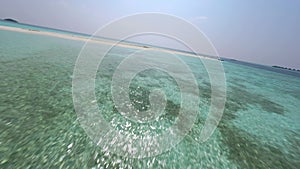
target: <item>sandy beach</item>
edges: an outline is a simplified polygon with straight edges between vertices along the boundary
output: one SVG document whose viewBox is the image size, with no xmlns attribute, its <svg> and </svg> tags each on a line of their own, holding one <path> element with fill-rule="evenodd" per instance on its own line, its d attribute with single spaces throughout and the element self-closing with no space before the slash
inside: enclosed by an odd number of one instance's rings
<svg viewBox="0 0 300 169">
<path fill-rule="evenodd" d="M 53 32 L 49 32 L 37 30 L 26 29 L 13 27 L 5 26 L 0 26 L 0 30 L 12 31 L 16 32 L 20 32 L 24 33 L 33 34 L 39 35 L 56 37 L 66 39 L 80 41 L 86 42 L 88 41 L 90 42 L 103 44 L 110 45 L 114 45 L 116 42 L 111 41 L 103 39 L 90 39 L 87 37 L 72 35 L 62 34 Z M 121 47 L 139 49 L 143 49 L 141 50 L 149 49 L 158 51 L 162 52 L 166 52 L 168 53 L 182 55 L 194 57 L 201 57 L 201 59 L 211 59 L 215 60 L 215 59 L 197 55 L 185 52 L 175 51 L 175 50 L 159 48 L 147 46 L 141 46 L 133 44 L 123 43 L 118 43 L 117 45 Z"/>
</svg>

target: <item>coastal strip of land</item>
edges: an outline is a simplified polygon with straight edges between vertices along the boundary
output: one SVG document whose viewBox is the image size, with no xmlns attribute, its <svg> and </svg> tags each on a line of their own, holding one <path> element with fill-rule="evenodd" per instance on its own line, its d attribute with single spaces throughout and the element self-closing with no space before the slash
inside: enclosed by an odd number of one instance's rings
<svg viewBox="0 0 300 169">
<path fill-rule="evenodd" d="M 188 52 L 172 50 L 173 49 L 168 49 L 150 46 L 132 44 L 128 43 L 118 43 L 116 41 L 101 39 L 92 38 L 81 36 L 65 34 L 53 32 L 49 32 L 37 30 L 20 28 L 14 27 L 4 26 L 0 26 L 0 30 L 12 31 L 17 32 L 33 34 L 46 36 L 50 36 L 60 38 L 72 40 L 87 42 L 87 41 L 95 43 L 98 43 L 106 45 L 114 45 L 117 43 L 117 46 L 128 48 L 131 48 L 143 50 L 149 49 L 168 53 L 181 55 L 195 57 L 199 57 L 202 59 L 211 59 L 215 60 L 215 58 L 212 58 L 204 56 L 193 54 Z"/>
</svg>

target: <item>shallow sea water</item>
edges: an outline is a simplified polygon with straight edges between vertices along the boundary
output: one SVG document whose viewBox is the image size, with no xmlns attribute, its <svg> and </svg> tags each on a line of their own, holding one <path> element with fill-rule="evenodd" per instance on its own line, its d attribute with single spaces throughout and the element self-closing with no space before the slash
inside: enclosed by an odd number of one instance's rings
<svg viewBox="0 0 300 169">
<path fill-rule="evenodd" d="M 20 33 L 0 30 L 0 87 L 0 168 L 296 168 L 300 168 L 300 113 L 299 109 L 300 97 L 300 78 L 286 75 L 227 62 L 223 62 L 226 75 L 227 91 L 227 98 L 226 105 L 222 119 L 214 133 L 206 143 L 199 143 L 199 136 L 205 120 L 210 103 L 210 82 L 204 67 L 199 59 L 181 56 L 196 76 L 200 94 L 199 113 L 192 129 L 184 139 L 172 149 L 158 156 L 140 159 L 125 157 L 107 152 L 93 142 L 81 127 L 74 109 L 72 97 L 72 85 L 73 71 L 76 59 L 84 43 L 79 41 L 74 41 L 38 35 Z M 167 98 L 167 103 L 164 115 L 159 123 L 152 123 L 156 128 L 162 130 L 170 126 L 178 114 L 180 107 L 180 92 L 173 78 L 162 72 L 150 70 L 139 73 L 134 79 L 130 87 L 130 98 L 133 104 L 137 109 L 144 110 L 149 106 L 148 92 L 155 87 L 160 87 L 165 91 Z M 97 73 L 95 91 L 99 108 L 103 113 L 105 118 L 114 127 L 119 130 L 130 131 L 140 134 L 153 129 L 146 125 L 135 125 L 133 121 L 130 129 L 123 126 L 126 122 L 114 106 L 110 92 L 111 78 L 116 67 L 132 49 L 115 47 L 104 59 Z"/>
</svg>

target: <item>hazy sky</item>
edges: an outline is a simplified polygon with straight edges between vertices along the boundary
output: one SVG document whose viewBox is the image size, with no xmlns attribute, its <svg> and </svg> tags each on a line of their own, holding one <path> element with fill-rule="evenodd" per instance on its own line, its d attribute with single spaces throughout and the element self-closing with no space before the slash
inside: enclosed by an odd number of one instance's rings
<svg viewBox="0 0 300 169">
<path fill-rule="evenodd" d="M 281 65 L 300 69 L 300 1 L 294 0 L 269 0 L 253 0 L 249 1 L 233 0 L 171 0 L 167 1 L 159 0 L 106 0 L 47 0 L 28 0 L 24 1 L 18 0 L 0 0 L 0 18 L 14 18 L 25 23 L 85 33 L 93 33 L 100 27 L 109 22 L 120 17 L 136 13 L 147 12 L 160 12 L 177 16 L 185 19 L 191 22 L 195 25 L 207 35 L 213 43 L 221 56 L 258 63 L 270 65 Z"/>
</svg>

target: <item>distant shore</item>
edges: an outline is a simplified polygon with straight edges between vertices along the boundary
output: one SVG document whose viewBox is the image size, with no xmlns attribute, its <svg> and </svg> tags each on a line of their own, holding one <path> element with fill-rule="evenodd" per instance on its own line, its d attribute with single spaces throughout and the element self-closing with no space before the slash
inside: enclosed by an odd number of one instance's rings
<svg viewBox="0 0 300 169">
<path fill-rule="evenodd" d="M 3 19 L 3 21 L 17 23 L 19 23 L 17 20 L 9 18 L 5 18 L 7 19 Z"/>
<path fill-rule="evenodd" d="M 300 70 L 299 69 L 295 69 L 286 67 L 278 66 L 272 66 L 273 68 L 282 69 L 293 71 L 295 71 L 300 72 Z"/>
<path fill-rule="evenodd" d="M 40 31 L 41 30 L 27 29 L 14 27 L 6 26 L 0 26 L 0 30 L 12 31 L 17 32 L 33 34 L 40 35 L 49 36 L 66 39 L 80 41 L 86 42 L 89 41 L 95 43 L 97 43 L 109 45 L 114 45 L 118 42 L 102 39 L 89 39 L 88 37 L 64 34 L 52 32 Z M 170 49 L 161 48 L 157 47 L 147 46 L 144 45 L 140 46 L 138 44 L 122 43 L 118 43 L 117 46 L 128 48 L 140 49 L 147 50 L 149 49 L 157 51 L 169 53 L 173 54 L 177 54 L 187 56 L 196 57 L 200 57 L 201 59 L 218 60 L 216 59 L 204 56 L 193 54 L 188 52 L 178 51 Z"/>
</svg>

